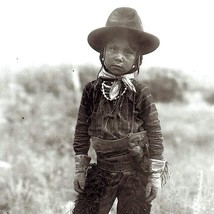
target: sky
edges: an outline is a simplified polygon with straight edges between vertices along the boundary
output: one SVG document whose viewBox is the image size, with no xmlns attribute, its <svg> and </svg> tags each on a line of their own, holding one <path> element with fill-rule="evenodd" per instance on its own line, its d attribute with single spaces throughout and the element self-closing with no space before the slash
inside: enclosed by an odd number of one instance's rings
<svg viewBox="0 0 214 214">
<path fill-rule="evenodd" d="M 142 66 L 147 67 L 157 66 L 171 68 L 184 71 L 190 75 L 195 76 L 208 81 L 214 80 L 214 65 L 213 60 L 214 40 L 214 25 L 213 23 L 214 17 L 212 0 L 104 0 L 21 0 L 0 0 L 0 70 L 14 71 L 29 66 L 38 66 L 44 64 L 54 65 L 63 64 L 71 64 L 75 65 L 87 63 L 93 64 L 99 66 L 98 53 L 91 49 L 87 42 L 87 36 L 93 30 L 100 27 L 104 27 L 109 14 L 117 7 L 126 6 L 135 8 L 140 16 L 144 27 L 144 31 L 154 34 L 160 39 L 160 47 L 154 52 L 145 56 Z"/>
</svg>

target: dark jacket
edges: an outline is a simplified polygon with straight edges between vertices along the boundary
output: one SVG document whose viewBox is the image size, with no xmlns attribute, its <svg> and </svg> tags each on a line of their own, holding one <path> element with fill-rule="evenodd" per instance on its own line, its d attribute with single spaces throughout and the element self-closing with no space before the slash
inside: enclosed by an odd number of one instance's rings
<svg viewBox="0 0 214 214">
<path fill-rule="evenodd" d="M 110 140 L 113 139 L 119 139 L 124 137 L 130 133 L 136 133 L 142 131 L 147 131 L 149 143 L 150 158 L 158 159 L 162 159 L 163 149 L 163 141 L 160 124 L 158 117 L 158 113 L 151 94 L 147 86 L 140 82 L 133 79 L 132 81 L 136 89 L 136 93 L 127 89 L 125 94 L 118 99 L 113 101 L 107 100 L 103 95 L 101 89 L 103 79 L 99 78 L 96 80 L 88 83 L 85 87 L 83 91 L 81 103 L 79 109 L 78 117 L 75 131 L 74 144 L 73 143 L 75 154 L 87 154 L 89 149 L 91 137 L 97 137 Z"/>
</svg>

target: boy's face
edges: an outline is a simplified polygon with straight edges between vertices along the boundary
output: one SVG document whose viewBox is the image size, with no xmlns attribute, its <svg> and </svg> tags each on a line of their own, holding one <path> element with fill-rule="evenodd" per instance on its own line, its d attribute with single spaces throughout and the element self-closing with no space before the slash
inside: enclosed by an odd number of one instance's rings
<svg viewBox="0 0 214 214">
<path fill-rule="evenodd" d="M 137 56 L 137 51 L 133 48 L 135 47 L 131 47 L 130 44 L 127 39 L 126 39 L 122 37 L 118 38 L 115 38 L 108 42 L 105 48 L 104 57 L 104 62 L 107 69 L 113 74 L 119 76 L 117 75 L 122 75 L 128 73 L 131 69 L 135 62 L 135 60 Z"/>
</svg>

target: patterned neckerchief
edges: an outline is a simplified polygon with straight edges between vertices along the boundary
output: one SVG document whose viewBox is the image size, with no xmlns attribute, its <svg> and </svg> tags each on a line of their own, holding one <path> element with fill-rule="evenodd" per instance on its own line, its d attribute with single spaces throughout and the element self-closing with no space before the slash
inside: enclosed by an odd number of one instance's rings
<svg viewBox="0 0 214 214">
<path fill-rule="evenodd" d="M 111 86 L 110 87 L 109 94 L 110 100 L 114 100 L 115 98 L 119 96 L 120 91 L 121 87 L 121 82 L 123 82 L 126 87 L 132 91 L 136 92 L 136 91 L 135 87 L 131 81 L 131 79 L 134 79 L 134 73 L 121 75 L 119 76 L 114 75 L 108 72 L 103 69 L 102 69 L 98 76 L 99 79 L 99 77 L 111 80 L 113 80 L 113 82 Z"/>
</svg>

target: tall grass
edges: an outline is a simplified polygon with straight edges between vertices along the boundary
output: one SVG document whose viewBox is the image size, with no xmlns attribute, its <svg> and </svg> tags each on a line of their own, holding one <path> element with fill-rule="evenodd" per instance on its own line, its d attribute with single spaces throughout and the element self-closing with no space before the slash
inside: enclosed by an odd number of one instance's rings
<svg viewBox="0 0 214 214">
<path fill-rule="evenodd" d="M 5 84 L 0 95 L 0 99 L 4 104 L 0 109 L 2 113 L 0 125 L 1 142 L 0 147 L 0 159 L 11 164 L 12 169 L 0 169 L 0 213 L 21 214 L 41 214 L 63 214 L 67 212 L 65 206 L 69 201 L 73 201 L 75 197 L 73 186 L 74 166 L 72 144 L 78 106 L 75 102 L 72 83 L 72 67 L 64 67 L 48 69 L 43 67 L 38 70 L 31 69 L 18 74 L 12 92 L 13 96 L 9 96 L 11 82 Z M 198 213 L 209 214 L 214 213 L 214 194 L 212 182 L 214 178 L 214 174 L 211 170 L 214 164 L 213 154 L 214 148 L 212 140 L 214 136 L 214 108 L 200 100 L 189 102 L 157 103 L 165 142 L 165 157 L 170 164 L 171 178 L 153 203 L 152 214 L 194 214 Z"/>
<path fill-rule="evenodd" d="M 184 214 L 194 214 L 199 213 L 208 214 L 214 212 L 214 206 L 212 202 L 214 199 L 214 187 L 211 185 L 214 178 L 214 173 L 210 170 L 214 162 L 213 156 L 214 148 L 212 140 L 214 136 L 213 127 L 213 123 L 214 109 L 209 105 L 201 103 L 184 104 L 174 103 L 170 104 L 159 104 L 158 106 L 160 118 L 162 122 L 162 127 L 165 140 L 165 157 L 169 160 L 171 171 L 171 177 L 168 183 L 164 188 L 156 201 L 154 201 L 153 213 L 161 213 L 165 214 L 169 213 Z"/>
</svg>

